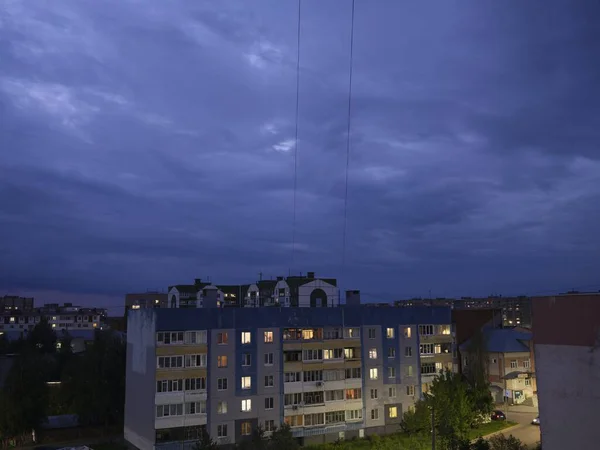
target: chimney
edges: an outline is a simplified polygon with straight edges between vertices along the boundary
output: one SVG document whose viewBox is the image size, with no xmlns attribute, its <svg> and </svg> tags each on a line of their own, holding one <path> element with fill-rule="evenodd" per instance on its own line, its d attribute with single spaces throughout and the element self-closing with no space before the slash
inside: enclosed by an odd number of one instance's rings
<svg viewBox="0 0 600 450">
<path fill-rule="evenodd" d="M 315 272 L 307 272 L 307 278 L 315 278 Z"/>
<path fill-rule="evenodd" d="M 358 290 L 350 290 L 346 291 L 346 306 L 358 306 L 361 304 L 360 295 L 360 291 Z"/>
</svg>

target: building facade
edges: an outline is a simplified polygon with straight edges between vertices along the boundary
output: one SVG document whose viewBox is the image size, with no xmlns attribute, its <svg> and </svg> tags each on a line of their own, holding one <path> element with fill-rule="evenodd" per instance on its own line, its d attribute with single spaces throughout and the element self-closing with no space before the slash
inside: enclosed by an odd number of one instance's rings
<svg viewBox="0 0 600 450">
<path fill-rule="evenodd" d="M 149 291 L 144 293 L 132 293 L 126 294 L 125 301 L 125 316 L 127 316 L 129 310 L 133 309 L 148 308 L 164 308 L 168 307 L 168 296 L 166 293 L 162 293 L 155 291 Z"/>
<path fill-rule="evenodd" d="M 0 312 L 23 311 L 32 311 L 34 308 L 34 297 L 24 297 L 16 296 L 6 295 L 0 298 Z"/>
<path fill-rule="evenodd" d="M 268 434 L 283 422 L 289 424 L 295 437 L 305 444 L 328 442 L 373 434 L 396 432 L 403 415 L 426 390 L 437 372 L 445 369 L 456 370 L 454 339 L 449 308 L 376 308 L 364 306 L 333 308 L 268 308 L 262 309 L 210 308 L 202 310 L 159 309 L 131 311 L 128 319 L 125 424 L 124 430 L 126 441 L 140 449 L 191 447 L 202 426 L 220 444 L 234 444 L 248 438 L 259 424 Z"/>
<path fill-rule="evenodd" d="M 600 398 L 600 293 L 570 293 L 554 296 L 533 298 L 533 338 L 537 370 L 542 447 L 546 450 L 562 450 L 567 448 L 588 449 L 597 448 L 600 441 L 600 427 L 598 427 L 597 411 Z"/>
</svg>

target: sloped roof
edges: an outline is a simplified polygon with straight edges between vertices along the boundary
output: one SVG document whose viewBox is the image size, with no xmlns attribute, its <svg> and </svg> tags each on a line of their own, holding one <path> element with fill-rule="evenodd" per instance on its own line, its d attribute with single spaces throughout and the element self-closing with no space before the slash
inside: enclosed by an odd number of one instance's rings
<svg viewBox="0 0 600 450">
<path fill-rule="evenodd" d="M 172 285 L 174 286 L 169 286 L 169 290 L 173 289 L 171 288 L 175 288 L 181 293 L 183 293 L 196 294 L 199 289 L 197 286 L 193 285 Z"/>
<path fill-rule="evenodd" d="M 501 353 L 524 352 L 529 352 L 529 346 L 525 343 L 532 340 L 532 332 L 521 329 L 499 328 L 488 328 L 483 331 L 487 352 Z M 471 338 L 459 346 L 461 351 L 468 351 L 471 342 Z"/>
</svg>

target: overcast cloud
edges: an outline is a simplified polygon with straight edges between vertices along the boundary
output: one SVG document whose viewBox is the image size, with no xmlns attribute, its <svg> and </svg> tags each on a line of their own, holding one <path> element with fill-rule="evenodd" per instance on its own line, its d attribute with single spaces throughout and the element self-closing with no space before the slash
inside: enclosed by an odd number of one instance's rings
<svg viewBox="0 0 600 450">
<path fill-rule="evenodd" d="M 237 1 L 63 0 L 56 2 L 0 0 L 0 293 L 33 293 L 43 300 L 76 300 L 122 303 L 122 294 L 207 277 L 222 283 L 248 282 L 264 276 L 310 271 L 340 278 L 341 287 L 361 289 L 369 301 L 431 294 L 435 296 L 531 293 L 598 284 L 598 257 L 600 250 L 600 26 L 600 9 L 594 1 L 356 1 L 353 104 L 349 173 L 346 262 L 342 267 L 350 23 L 350 1 L 303 0 L 297 190 L 296 255 L 291 262 L 295 129 L 297 1 Z"/>
</svg>

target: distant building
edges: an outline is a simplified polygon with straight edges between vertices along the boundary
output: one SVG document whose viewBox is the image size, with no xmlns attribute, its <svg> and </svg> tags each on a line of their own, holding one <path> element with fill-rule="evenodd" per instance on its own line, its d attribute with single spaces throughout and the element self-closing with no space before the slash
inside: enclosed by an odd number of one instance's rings
<svg viewBox="0 0 600 450">
<path fill-rule="evenodd" d="M 29 311 L 33 310 L 34 306 L 34 297 L 23 297 L 17 296 L 5 295 L 4 297 L 0 297 L 0 312 L 21 311 Z"/>
<path fill-rule="evenodd" d="M 298 276 L 278 277 L 274 280 L 261 280 L 251 284 L 233 285 L 214 284 L 200 279 L 195 279 L 194 284 L 169 286 L 168 293 L 168 308 L 204 308 L 213 306 L 220 307 L 267 307 L 271 306 L 292 307 L 334 307 L 340 305 L 339 291 L 336 278 L 317 278 L 314 272 L 309 272 L 304 276 Z"/>
<path fill-rule="evenodd" d="M 168 294 L 154 291 L 149 291 L 144 293 L 130 293 L 125 295 L 125 316 L 127 316 L 128 311 L 132 309 L 155 308 L 164 308 L 168 307 Z"/>
<path fill-rule="evenodd" d="M 532 321 L 531 306 L 531 298 L 524 296 L 510 297 L 494 296 L 483 298 L 462 297 L 458 299 L 435 298 L 437 299 L 414 298 L 409 300 L 403 300 L 394 302 L 396 306 L 446 306 L 457 309 L 501 309 L 503 322 L 504 327 L 520 327 L 531 328 Z"/>
<path fill-rule="evenodd" d="M 533 335 L 537 369 L 542 446 L 544 450 L 585 449 L 597 448 L 600 441 L 600 428 L 598 424 L 598 403 L 600 399 L 600 293 L 584 293 L 572 292 L 560 295 L 533 298 Z"/>
<path fill-rule="evenodd" d="M 70 303 L 66 303 L 62 305 L 56 304 L 47 304 L 41 307 L 26 311 L 17 310 L 5 311 L 0 312 L 0 332 L 21 332 L 25 334 L 44 318 L 47 320 L 50 325 L 55 331 L 77 329 L 89 329 L 102 328 L 105 322 L 107 315 L 106 310 L 101 308 L 91 308 L 75 306 Z"/>
</svg>

